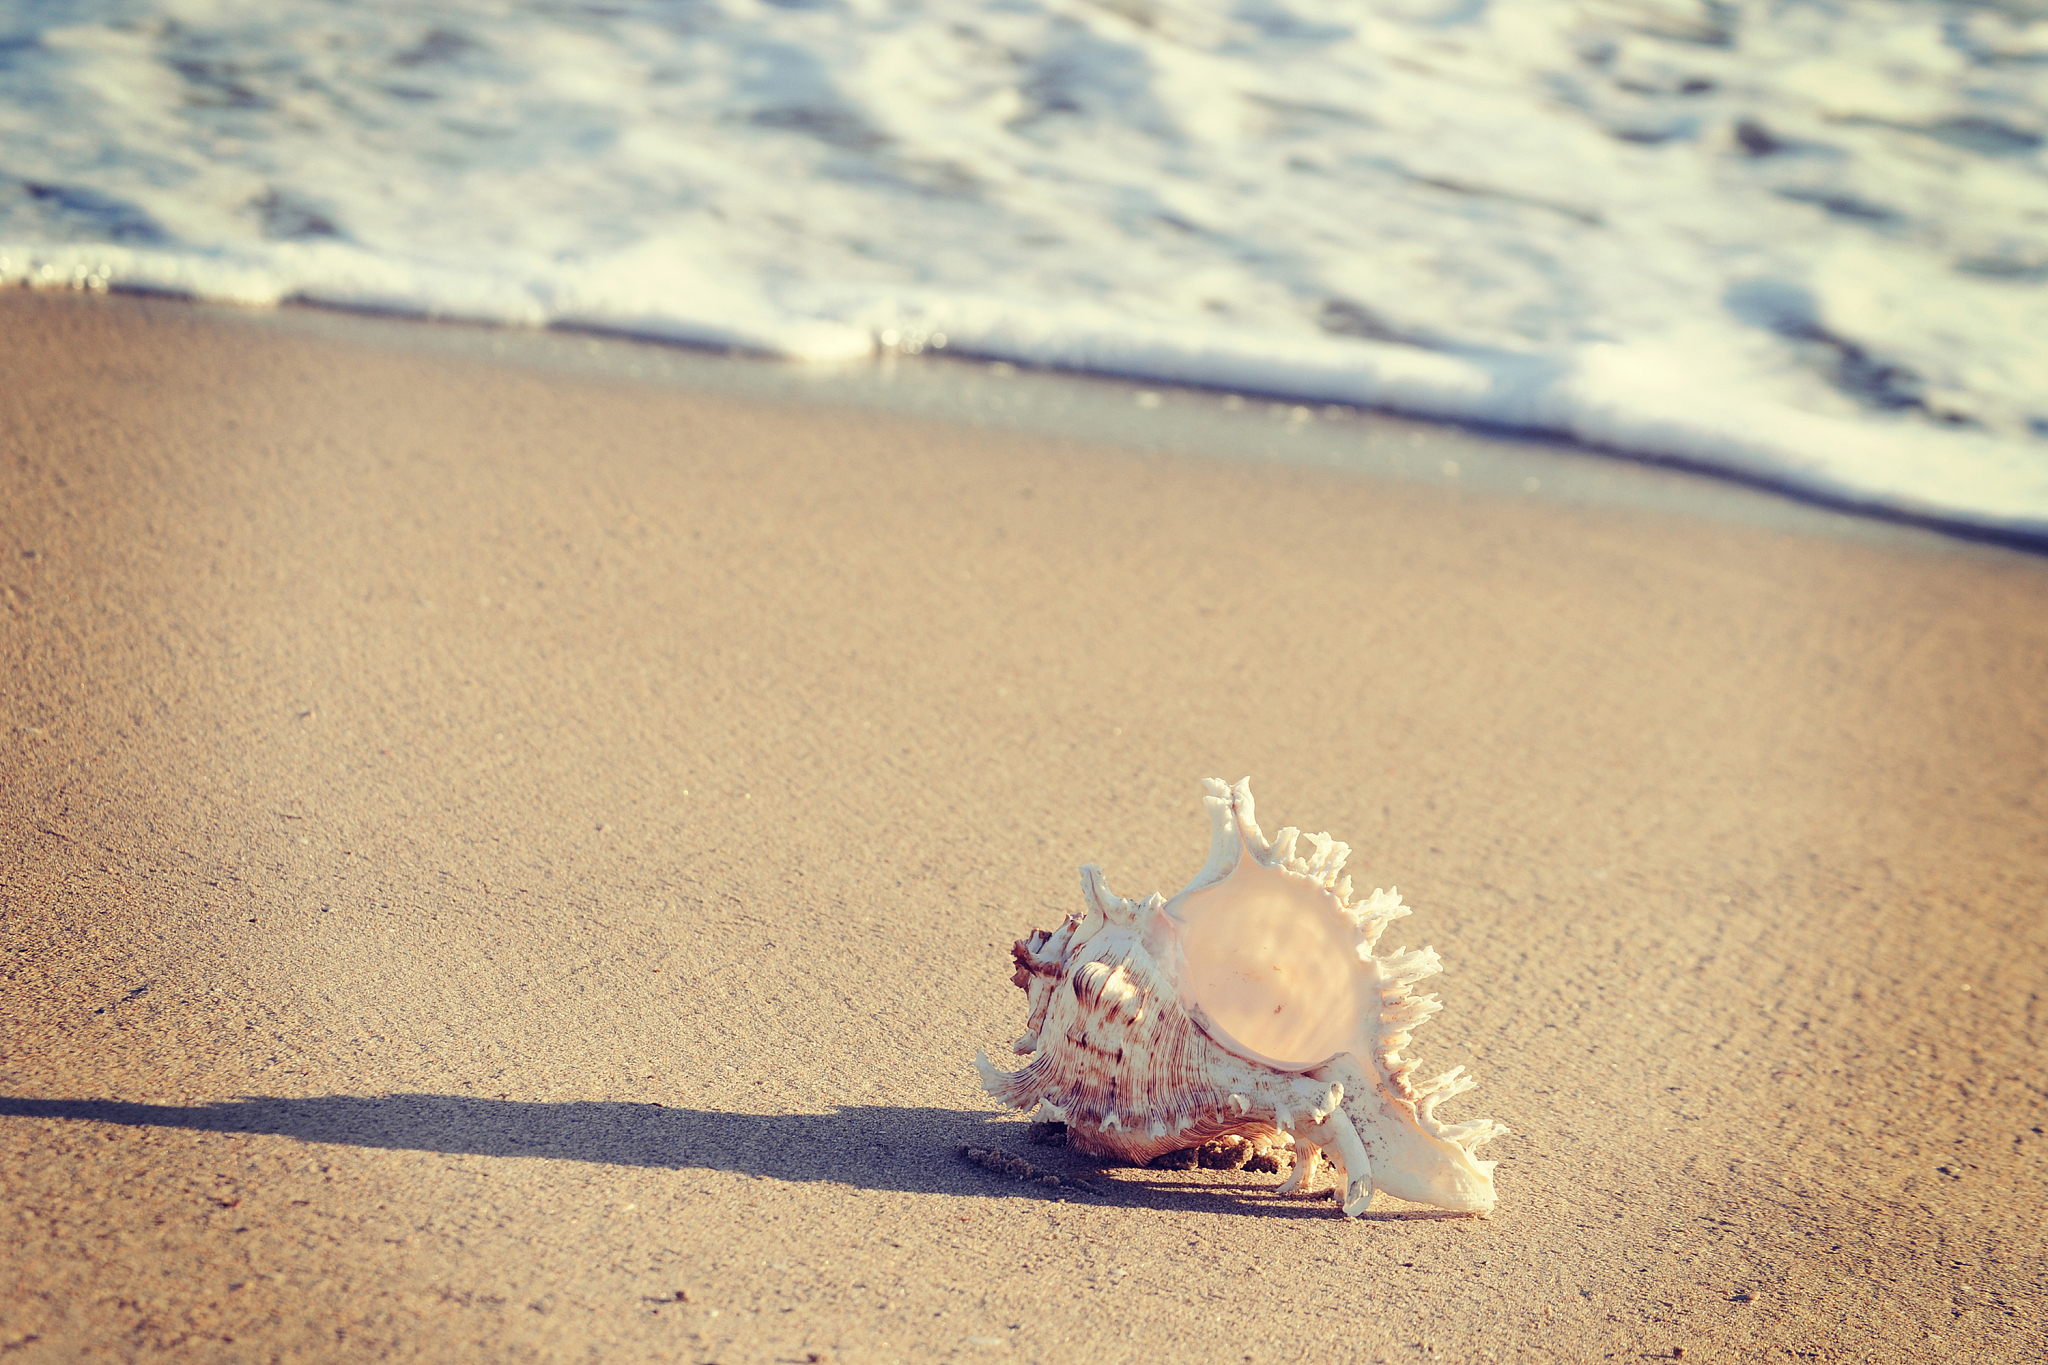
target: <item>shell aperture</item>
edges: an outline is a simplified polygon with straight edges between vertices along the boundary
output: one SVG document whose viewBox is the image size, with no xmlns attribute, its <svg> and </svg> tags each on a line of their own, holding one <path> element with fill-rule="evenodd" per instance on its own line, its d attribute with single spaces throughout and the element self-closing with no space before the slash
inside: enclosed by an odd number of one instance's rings
<svg viewBox="0 0 2048 1365">
<path fill-rule="evenodd" d="M 1069 1146 L 1137 1164 L 1230 1138 L 1293 1152 L 1293 1171 L 1277 1193 L 1308 1192 L 1324 1154 L 1344 1173 L 1340 1199 L 1346 1217 L 1366 1211 L 1379 1191 L 1444 1209 L 1483 1214 L 1496 1205 L 1491 1162 L 1474 1158 L 1478 1146 L 1509 1131 L 1491 1118 L 1439 1121 L 1435 1108 L 1474 1086 L 1461 1066 L 1419 1083 L 1401 1050 L 1440 1004 L 1412 987 L 1442 969 L 1433 949 L 1374 951 L 1387 925 L 1411 912 L 1392 891 L 1376 891 L 1354 907 L 1345 844 L 1285 827 L 1269 842 L 1256 825 L 1249 783 L 1207 779 L 1205 802 L 1213 824 L 1210 856 L 1202 869 L 1174 899 L 1127 900 L 1112 893 L 1099 867 L 1082 868 L 1083 907 L 1056 930 L 1037 930 L 1013 946 L 1014 982 L 1026 992 L 1029 1020 L 1015 1050 L 1032 1058 L 1021 1070 L 1005 1074 L 983 1055 L 975 1059 L 986 1091 L 1012 1109 L 1048 1105 L 1063 1116 Z"/>
<path fill-rule="evenodd" d="M 1243 857 L 1223 883 L 1188 894 L 1180 904 L 1168 903 L 1166 914 L 1178 920 L 1186 968 L 1184 982 L 1198 1022 L 1213 1039 L 1239 1054 L 1284 1071 L 1308 1071 L 1355 1047 L 1361 1023 L 1359 926 L 1333 893 L 1309 877 Z"/>
</svg>

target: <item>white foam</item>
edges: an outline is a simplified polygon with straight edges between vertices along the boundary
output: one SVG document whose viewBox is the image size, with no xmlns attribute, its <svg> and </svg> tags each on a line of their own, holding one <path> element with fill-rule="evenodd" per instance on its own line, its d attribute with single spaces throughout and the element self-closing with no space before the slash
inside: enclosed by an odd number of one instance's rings
<svg viewBox="0 0 2048 1365">
<path fill-rule="evenodd" d="M 23 0 L 0 41 L 0 279 L 158 289 L 260 305 L 290 299 L 522 325 L 565 323 L 820 360 L 871 354 L 881 337 L 934 338 L 993 357 L 1508 425 L 1728 469 L 1848 501 L 2041 535 L 2048 531 L 2048 27 L 1966 4 L 1842 0 L 1779 8 L 1657 0 L 1516 0 L 1516 4 L 1244 0 L 1230 11 L 1145 0 L 1004 0 L 918 12 L 883 4 L 650 3 L 605 16 L 528 0 L 474 0 L 421 10 L 389 0 Z"/>
</svg>

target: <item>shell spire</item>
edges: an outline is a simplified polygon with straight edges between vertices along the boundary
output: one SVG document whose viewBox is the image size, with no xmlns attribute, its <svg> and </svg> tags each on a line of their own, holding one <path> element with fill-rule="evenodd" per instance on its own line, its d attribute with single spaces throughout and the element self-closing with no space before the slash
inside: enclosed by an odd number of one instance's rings
<svg viewBox="0 0 2048 1365">
<path fill-rule="evenodd" d="M 1083 907 L 1054 931 L 1039 930 L 1013 946 L 1014 980 L 1028 994 L 1028 1028 L 1014 1046 L 1033 1060 L 1013 1074 L 977 1057 L 985 1089 L 1014 1109 L 1048 1104 L 1065 1115 L 1069 1142 L 1088 1151 L 1138 1162 L 1228 1136 L 1260 1141 L 1292 1138 L 1296 1162 L 1283 1194 L 1309 1187 L 1320 1151 L 1328 1149 L 1345 1172 L 1344 1212 L 1356 1217 L 1382 1189 L 1401 1198 L 1465 1212 L 1493 1208 L 1492 1163 L 1472 1154 L 1507 1128 L 1488 1118 L 1446 1124 L 1434 1116 L 1438 1105 L 1475 1085 L 1462 1066 L 1418 1083 L 1401 1051 L 1441 1003 L 1414 986 L 1443 969 L 1434 949 L 1375 951 L 1387 924 L 1410 913 L 1394 890 L 1378 890 L 1354 907 L 1346 844 L 1284 826 L 1269 841 L 1257 823 L 1249 783 L 1206 779 L 1204 802 L 1212 824 L 1209 858 L 1181 892 L 1132 902 L 1113 893 L 1100 867 L 1082 868 Z"/>
</svg>

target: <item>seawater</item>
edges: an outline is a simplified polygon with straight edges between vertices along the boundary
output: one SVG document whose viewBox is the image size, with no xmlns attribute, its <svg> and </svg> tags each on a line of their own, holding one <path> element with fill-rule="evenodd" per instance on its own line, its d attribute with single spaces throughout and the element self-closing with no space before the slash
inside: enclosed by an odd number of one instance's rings
<svg viewBox="0 0 2048 1365">
<path fill-rule="evenodd" d="M 0 277 L 41 284 L 159 290 L 256 304 L 291 300 L 525 325 L 564 324 L 818 360 L 927 349 L 1516 427 L 1763 478 L 1840 500 L 2024 533 L 2048 534 L 2048 3 L 1670 0 L 884 2 L 689 0 L 574 4 L 524 0 L 16 0 L 0 9 Z"/>
</svg>

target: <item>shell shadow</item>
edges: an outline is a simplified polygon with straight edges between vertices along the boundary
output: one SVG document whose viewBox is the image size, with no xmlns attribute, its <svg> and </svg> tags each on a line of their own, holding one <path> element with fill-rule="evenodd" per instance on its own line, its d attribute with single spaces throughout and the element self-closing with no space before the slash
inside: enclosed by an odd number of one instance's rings
<svg viewBox="0 0 2048 1365">
<path fill-rule="evenodd" d="M 540 1102 L 439 1094 L 398 1094 L 383 1096 L 244 1097 L 184 1107 L 104 1099 L 46 1099 L 0 1096 L 0 1117 L 271 1136 L 358 1148 L 573 1161 L 626 1167 L 720 1170 L 789 1181 L 847 1185 L 871 1190 L 1044 1201 L 1056 1198 L 1184 1213 L 1289 1218 L 1335 1218 L 1327 1201 L 1274 1198 L 1269 1185 L 1236 1173 L 1162 1173 L 1103 1167 L 1060 1149 L 1029 1148 L 1034 1165 L 1088 1181 L 1097 1191 L 1049 1191 L 966 1164 L 954 1155 L 959 1144 L 968 1141 L 1025 1151 L 1025 1123 L 991 1123 L 988 1111 L 878 1105 L 843 1106 L 827 1113 L 749 1114 L 616 1101 Z M 1452 1216 L 1424 1212 L 1366 1215 L 1370 1219 Z"/>
</svg>

